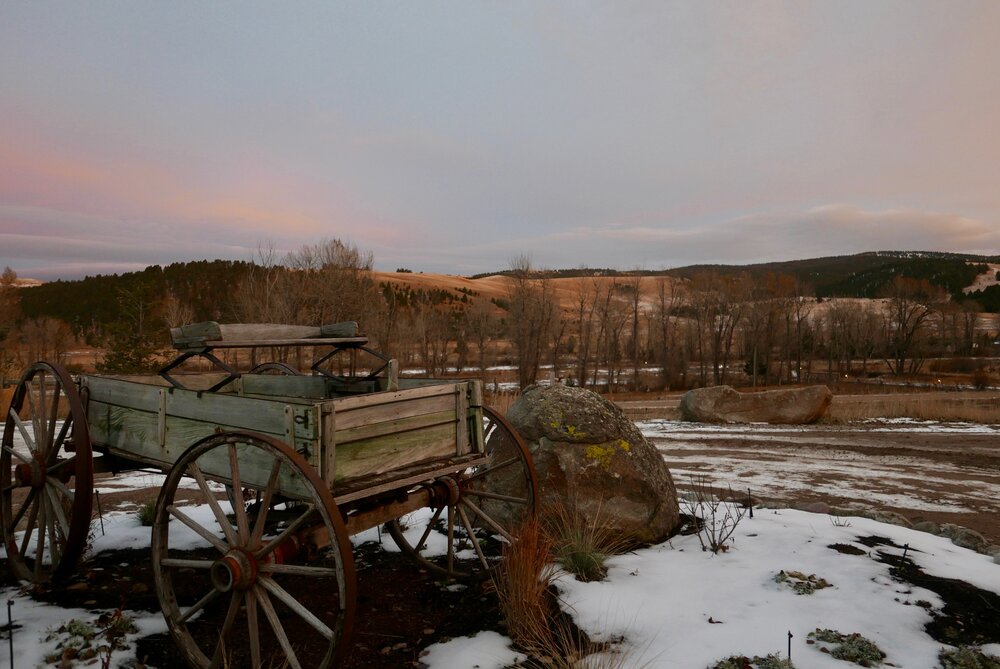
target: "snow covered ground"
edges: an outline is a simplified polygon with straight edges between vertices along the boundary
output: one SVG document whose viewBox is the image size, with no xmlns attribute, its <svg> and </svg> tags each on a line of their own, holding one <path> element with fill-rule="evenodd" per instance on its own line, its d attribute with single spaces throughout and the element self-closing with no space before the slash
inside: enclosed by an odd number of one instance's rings
<svg viewBox="0 0 1000 669">
<path fill-rule="evenodd" d="M 907 555 L 928 574 L 964 580 L 980 588 L 1000 593 L 1000 567 L 992 558 L 959 548 L 942 538 L 861 518 L 838 519 L 792 510 L 762 510 L 738 525 L 731 550 L 717 555 L 702 551 L 696 536 L 687 536 L 610 560 L 607 579 L 585 584 L 564 573 L 557 580 L 562 606 L 594 640 L 625 640 L 615 645 L 626 667 L 659 667 L 681 669 L 703 669 L 730 655 L 787 655 L 790 631 L 792 660 L 798 667 L 828 669 L 853 666 L 820 652 L 815 644 L 807 644 L 807 634 L 817 628 L 832 628 L 846 634 L 857 632 L 875 642 L 887 654 L 886 662 L 910 669 L 933 669 L 944 646 L 925 633 L 924 626 L 943 603 L 935 593 L 894 581 L 887 565 L 877 561 L 877 550 L 896 556 L 903 550 L 883 545 L 873 550 L 856 539 L 877 534 L 909 548 Z M 454 650 L 473 655 L 481 669 L 507 667 L 513 657 L 510 646 L 499 646 L 495 635 L 479 635 L 432 646 L 424 659 L 434 669 L 469 667 Z M 804 596 L 774 578 L 782 571 L 796 571 L 826 579 L 833 586 Z M 863 554 L 846 554 L 827 547 L 834 544 L 856 546 Z M 984 649 L 1000 657 L 1000 645 L 995 644 Z M 915 604 L 921 600 L 930 604 L 931 611 Z"/>
<path fill-rule="evenodd" d="M 934 669 L 943 644 L 930 637 L 923 627 L 944 604 L 936 593 L 893 580 L 889 565 L 879 561 L 879 552 L 898 556 L 903 549 L 887 546 L 868 547 L 857 539 L 878 534 L 899 546 L 908 545 L 907 556 L 929 575 L 963 580 L 979 588 L 1000 594 L 1000 566 L 990 557 L 954 546 L 947 539 L 857 517 L 839 518 L 791 510 L 757 510 L 754 519 L 745 518 L 735 532 L 731 550 L 716 555 L 702 551 L 696 536 L 677 537 L 668 542 L 611 559 L 606 580 L 585 584 L 564 573 L 557 578 L 562 607 L 593 640 L 612 642 L 625 667 L 660 667 L 676 669 L 704 669 L 731 655 L 787 654 L 790 632 L 792 661 L 800 668 L 830 669 L 852 666 L 818 651 L 806 638 L 815 628 L 832 628 L 844 633 L 859 632 L 880 646 L 895 667 Z M 0 588 L 0 603 L 12 602 L 17 669 L 39 667 L 58 641 L 48 634 L 73 618 L 93 622 L 103 612 L 61 608 L 36 601 L 16 587 Z M 431 645 L 422 659 L 431 669 L 502 668 L 523 659 L 503 636 L 491 632 Z M 150 532 L 131 511 L 104 509 L 105 534 L 95 538 L 91 551 L 149 547 Z M 696 426 L 651 420 L 640 425 L 651 438 L 695 443 L 727 431 L 746 433 L 747 426 Z M 997 432 L 993 426 L 897 421 L 865 428 L 951 433 Z M 802 596 L 774 578 L 781 571 L 817 575 L 833 586 Z M 99 482 L 101 493 L 160 486 L 160 475 L 136 473 Z M 136 637 L 164 632 L 166 626 L 158 614 L 126 611 L 135 621 L 139 630 L 126 639 L 132 649 Z M 354 538 L 356 542 L 384 540 L 385 550 L 397 550 L 390 538 L 373 530 Z M 803 429 L 766 426 L 766 436 L 778 440 Z M 115 652 L 116 666 L 127 666 L 135 659 L 133 650 Z M 202 523 L 212 522 L 206 506 L 188 509 Z M 7 664 L 7 635 L 0 632 L 0 667 Z M 834 544 L 857 547 L 859 554 L 844 553 L 829 547 Z M 676 477 L 686 469 L 684 460 L 670 460 Z M 193 546 L 198 540 L 186 527 L 176 523 L 171 533 L 188 532 Z M 771 472 L 788 486 L 790 472 Z M 889 469 L 870 473 L 881 480 L 892 475 Z M 1000 657 L 1000 645 L 994 644 L 984 650 Z M 935 502 L 952 509 L 952 501 L 940 499 Z M 7 624 L 0 605 L 0 628 Z M 982 494 L 997 495 L 992 488 Z"/>
<path fill-rule="evenodd" d="M 955 546 L 943 538 L 861 518 L 832 519 L 828 516 L 791 510 L 758 510 L 754 519 L 744 518 L 735 533 L 731 550 L 717 555 L 701 550 L 696 536 L 681 536 L 663 544 L 611 559 L 606 580 L 585 584 L 564 573 L 557 580 L 563 607 L 594 640 L 623 640 L 613 647 L 625 656 L 624 666 L 702 669 L 729 655 L 762 655 L 787 652 L 787 633 L 792 632 L 792 658 L 798 667 L 833 668 L 847 666 L 806 643 L 806 634 L 818 627 L 861 633 L 876 643 L 896 667 L 932 669 L 943 646 L 925 633 L 924 626 L 943 603 L 936 594 L 892 580 L 888 565 L 877 561 L 878 551 L 897 556 L 902 550 L 886 546 L 868 548 L 857 538 L 877 535 L 909 547 L 908 556 L 929 575 L 962 579 L 978 587 L 1000 593 L 1000 566 L 991 558 Z M 36 602 L 15 587 L 0 589 L 0 601 L 12 601 L 18 667 L 37 667 L 57 643 L 46 635 L 72 618 L 93 621 L 101 612 L 64 609 Z M 432 645 L 423 659 L 433 669 L 505 667 L 520 659 L 507 640 L 493 632 Z M 123 512 L 106 515 L 106 534 L 94 541 L 94 551 L 148 546 L 150 529 L 141 527 L 135 515 Z M 799 595 L 774 578 L 781 570 L 815 574 L 833 585 L 810 595 Z M 140 631 L 129 638 L 165 631 L 158 615 L 132 612 Z M 833 544 L 856 546 L 863 554 L 845 554 L 827 547 Z M 202 522 L 211 522 L 207 507 L 189 510 Z M 114 655 L 122 667 L 133 658 L 126 650 Z M 355 538 L 357 542 L 380 539 L 375 531 Z M 920 600 L 930 603 L 931 611 L 915 604 Z M 986 648 L 1000 656 L 1000 646 Z M 178 523 L 177 532 L 190 532 Z"/>
</svg>

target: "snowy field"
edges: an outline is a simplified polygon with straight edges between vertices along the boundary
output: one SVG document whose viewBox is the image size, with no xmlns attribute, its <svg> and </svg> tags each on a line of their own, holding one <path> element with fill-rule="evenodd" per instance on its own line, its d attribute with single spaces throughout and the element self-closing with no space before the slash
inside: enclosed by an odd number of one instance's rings
<svg viewBox="0 0 1000 669">
<path fill-rule="evenodd" d="M 929 575 L 961 580 L 1000 595 L 1000 566 L 990 557 L 954 546 L 947 539 L 858 517 L 839 518 L 791 510 L 757 510 L 754 519 L 745 518 L 735 532 L 731 550 L 717 555 L 702 551 L 696 536 L 679 536 L 665 543 L 611 559 L 606 580 L 585 584 L 564 573 L 557 578 L 561 606 L 593 640 L 610 642 L 623 667 L 704 669 L 731 655 L 788 654 L 791 633 L 791 658 L 797 667 L 824 669 L 853 666 L 821 652 L 806 636 L 817 627 L 862 634 L 880 646 L 891 666 L 915 669 L 938 667 L 938 653 L 949 647 L 928 635 L 924 627 L 945 605 L 934 592 L 894 580 L 879 554 L 900 555 L 905 544 L 908 557 Z M 700 426 L 663 421 L 645 421 L 639 427 L 664 452 L 676 478 L 709 470 L 722 481 L 737 481 L 760 490 L 781 486 L 822 495 L 845 492 L 835 481 L 822 481 L 836 471 L 861 483 L 849 492 L 871 502 L 889 501 L 917 510 L 978 510 L 977 494 L 985 501 L 1000 499 L 1000 475 L 986 471 L 964 499 L 945 494 L 945 484 L 971 475 L 966 468 L 941 465 L 933 472 L 919 472 L 919 463 L 906 456 L 882 455 L 879 468 L 847 451 L 822 464 L 804 455 L 790 472 L 776 447 L 798 441 L 810 428 L 763 426 Z M 0 588 L 0 602 L 12 602 L 17 669 L 41 666 L 61 638 L 50 633 L 73 618 L 93 622 L 105 611 L 68 609 L 37 602 L 18 587 Z M 503 668 L 523 659 L 500 634 L 488 632 L 431 645 L 422 659 L 431 669 Z M 94 538 L 90 554 L 122 548 L 148 549 L 151 534 L 124 501 L 118 509 L 104 509 L 104 533 Z M 918 434 L 996 434 L 995 426 L 895 421 L 865 425 L 863 430 Z M 126 638 L 127 648 L 116 652 L 113 666 L 132 667 L 136 638 L 166 631 L 161 615 L 127 610 L 138 630 Z M 132 472 L 96 482 L 101 495 L 158 488 L 163 476 Z M 705 456 L 713 439 L 753 439 L 755 460 L 742 463 L 732 458 Z M 832 586 L 803 596 L 774 579 L 781 571 L 814 574 Z M 185 525 L 173 523 L 171 543 L 201 541 Z M 388 537 L 373 530 L 354 537 L 355 543 L 384 540 L 385 550 L 398 550 Z M 207 526 L 213 522 L 208 507 L 187 507 L 185 511 Z M 896 544 L 871 547 L 858 541 L 876 534 Z M 7 664 L 7 634 L 0 635 L 0 662 Z M 854 555 L 829 548 L 835 544 L 857 548 Z M 983 649 L 1000 657 L 1000 644 Z M 902 492 L 878 492 L 898 484 Z"/>
<path fill-rule="evenodd" d="M 944 604 L 935 593 L 894 581 L 887 565 L 876 561 L 878 550 L 898 556 L 903 550 L 883 545 L 873 550 L 856 539 L 877 534 L 909 549 L 907 555 L 928 574 L 964 580 L 980 588 L 1000 594 L 1000 567 L 992 558 L 959 548 L 942 538 L 861 518 L 838 519 L 835 525 L 828 516 L 790 510 L 768 510 L 744 519 L 735 532 L 732 550 L 716 555 L 701 550 L 696 536 L 677 537 L 666 543 L 612 559 L 606 580 L 584 584 L 565 574 L 557 579 L 562 608 L 595 640 L 625 640 L 614 645 L 624 667 L 705 668 L 730 655 L 787 655 L 790 631 L 792 659 L 797 667 L 831 669 L 855 666 L 823 654 L 806 636 L 817 628 L 832 628 L 846 634 L 857 632 L 876 643 L 894 666 L 912 669 L 934 669 L 940 651 L 950 647 L 931 639 L 923 627 Z M 493 633 L 432 645 L 424 659 L 434 669 L 471 667 L 471 657 L 481 669 L 507 667 L 517 655 Z M 774 580 L 780 571 L 796 571 L 826 579 L 832 586 L 805 596 Z M 833 544 L 856 546 L 861 555 L 844 554 L 828 547 Z M 994 644 L 983 649 L 1000 657 L 1000 645 Z M 919 601 L 930 603 L 930 610 L 915 604 Z"/>
<path fill-rule="evenodd" d="M 556 579 L 562 606 L 595 641 L 609 641 L 625 667 L 704 668 L 729 655 L 787 654 L 789 631 L 793 661 L 799 667 L 830 669 L 851 666 L 822 653 L 806 637 L 816 627 L 861 633 L 879 646 L 893 665 L 910 669 L 935 668 L 939 652 L 947 646 L 932 639 L 923 627 L 944 604 L 937 594 L 893 580 L 889 565 L 877 561 L 880 552 L 898 556 L 903 550 L 889 546 L 868 547 L 857 539 L 877 535 L 909 548 L 907 555 L 929 575 L 962 579 L 974 586 L 1000 594 L 1000 566 L 991 558 L 953 545 L 946 539 L 861 518 L 832 519 L 828 516 L 791 510 L 758 510 L 753 519 L 745 518 L 737 528 L 731 550 L 717 555 L 702 551 L 696 536 L 679 536 L 663 544 L 611 559 L 606 580 L 585 584 L 564 573 Z M 102 611 L 70 610 L 36 602 L 16 587 L 0 589 L 0 601 L 12 601 L 18 667 L 37 667 L 53 652 L 58 639 L 45 641 L 48 633 L 72 618 L 93 622 Z M 509 640 L 493 632 L 431 645 L 422 659 L 431 669 L 502 668 L 524 658 L 511 649 Z M 149 529 L 140 525 L 134 513 L 108 514 L 105 535 L 94 542 L 93 552 L 149 545 Z M 809 595 L 800 595 L 774 577 L 781 571 L 814 574 L 832 585 Z M 158 614 L 127 611 L 140 629 L 126 640 L 166 630 Z M 175 524 L 172 542 L 187 539 L 193 547 L 201 541 L 183 525 Z M 211 513 L 205 506 L 186 509 L 201 523 L 211 523 Z M 131 666 L 133 650 L 117 651 L 114 666 Z M 846 554 L 828 547 L 834 544 L 854 546 L 859 554 Z M 379 540 L 375 531 L 354 538 L 358 542 Z M 1000 656 L 1000 645 L 985 649 Z M 394 544 L 384 535 L 387 550 Z M 915 605 L 920 600 L 931 608 Z"/>
</svg>

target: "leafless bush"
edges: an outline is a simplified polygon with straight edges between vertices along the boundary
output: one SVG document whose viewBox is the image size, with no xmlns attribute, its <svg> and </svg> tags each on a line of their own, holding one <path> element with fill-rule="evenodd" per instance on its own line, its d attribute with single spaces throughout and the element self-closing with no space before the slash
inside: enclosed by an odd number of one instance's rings
<svg viewBox="0 0 1000 669">
<path fill-rule="evenodd" d="M 682 506 L 695 524 L 697 535 L 703 551 L 710 551 L 714 553 L 724 552 L 729 549 L 729 541 L 739 523 L 747 513 L 746 509 L 735 503 L 722 501 L 721 496 L 709 483 L 706 477 L 691 475 L 689 479 L 689 491 L 682 498 Z M 729 486 L 727 499 L 735 499 L 736 495 Z"/>
</svg>

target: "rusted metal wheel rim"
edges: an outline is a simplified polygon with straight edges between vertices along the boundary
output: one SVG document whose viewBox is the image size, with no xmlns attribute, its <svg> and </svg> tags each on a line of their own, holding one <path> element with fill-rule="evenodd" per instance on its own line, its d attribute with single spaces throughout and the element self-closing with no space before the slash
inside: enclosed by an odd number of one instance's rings
<svg viewBox="0 0 1000 669">
<path fill-rule="evenodd" d="M 483 407 L 483 429 L 485 448 L 490 460 L 487 464 L 455 473 L 444 482 L 457 488 L 448 501 L 431 510 L 427 509 L 386 523 L 386 529 L 402 551 L 435 573 L 454 579 L 479 580 L 489 577 L 499 561 L 504 545 L 515 540 L 518 527 L 526 520 L 534 516 L 538 503 L 538 483 L 530 452 L 522 438 L 503 416 L 488 408 Z"/>
<path fill-rule="evenodd" d="M 5 421 L 0 456 L 0 521 L 9 564 L 17 578 L 37 583 L 62 580 L 72 574 L 87 545 L 92 509 L 93 481 L 93 462 L 85 409 L 73 379 L 61 365 L 38 361 L 24 372 L 15 390 Z"/>
<path fill-rule="evenodd" d="M 348 647 L 356 603 L 356 586 L 350 540 L 329 490 L 308 462 L 285 444 L 269 436 L 247 432 L 232 432 L 209 436 L 193 445 L 175 462 L 158 496 L 153 527 L 152 554 L 157 593 L 169 630 L 186 660 L 194 667 L 252 666 L 331 667 L 342 659 Z M 200 497 L 198 506 L 174 506 L 178 487 L 184 477 L 194 478 Z M 309 563 L 302 554 L 307 529 L 322 547 Z M 220 484 L 231 485 L 236 501 L 229 515 L 219 499 L 224 489 Z M 273 502 L 280 494 L 298 502 L 290 508 Z M 243 496 L 246 490 L 255 490 L 259 501 L 248 505 Z M 192 550 L 190 529 L 200 538 L 201 550 Z M 171 537 L 171 532 L 189 535 L 187 540 Z"/>
</svg>

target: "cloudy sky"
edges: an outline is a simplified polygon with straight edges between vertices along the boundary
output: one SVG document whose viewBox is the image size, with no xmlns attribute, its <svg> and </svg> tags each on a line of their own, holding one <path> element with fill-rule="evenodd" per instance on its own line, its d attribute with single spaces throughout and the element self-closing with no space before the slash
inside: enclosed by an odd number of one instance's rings
<svg viewBox="0 0 1000 669">
<path fill-rule="evenodd" d="M 546 267 L 601 266 L 659 268 L 701 262 L 741 263 L 886 249 L 1000 252 L 1000 1 L 727 2 L 240 2 L 0 2 L 0 262 L 31 278 L 73 277 L 206 257 L 249 258 L 261 243 L 285 250 L 335 236 L 374 252 L 377 267 L 467 274 L 504 268 L 519 253 Z"/>
</svg>

